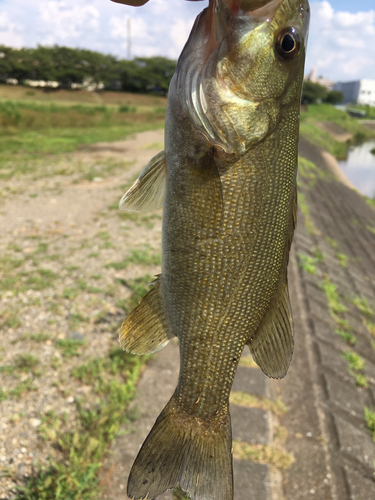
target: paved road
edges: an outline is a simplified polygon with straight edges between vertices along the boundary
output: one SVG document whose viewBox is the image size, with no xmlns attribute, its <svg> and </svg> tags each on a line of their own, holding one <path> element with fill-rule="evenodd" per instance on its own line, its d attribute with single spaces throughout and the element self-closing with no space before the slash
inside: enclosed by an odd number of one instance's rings
<svg viewBox="0 0 375 500">
<path fill-rule="evenodd" d="M 300 154 L 316 166 L 305 167 L 299 181 L 300 205 L 299 221 L 292 250 L 289 271 L 290 292 L 295 323 L 296 341 L 294 357 L 287 377 L 281 381 L 271 381 L 249 363 L 249 352 L 245 353 L 234 383 L 233 392 L 252 394 L 260 401 L 281 399 L 288 409 L 282 416 L 270 407 L 231 405 L 234 440 L 280 452 L 280 445 L 296 460 L 284 471 L 277 461 L 270 460 L 260 463 L 235 459 L 235 500 L 295 500 L 306 499 L 329 500 L 369 500 L 375 497 L 375 479 L 374 474 L 375 444 L 364 420 L 364 406 L 375 408 L 375 332 L 370 328 L 375 319 L 366 305 L 375 306 L 375 210 L 357 193 L 337 180 L 318 149 L 301 139 Z M 178 374 L 178 346 L 172 343 L 150 362 L 140 383 L 138 395 L 133 404 L 134 419 L 128 434 L 120 435 L 115 442 L 103 478 L 103 500 L 126 498 L 126 483 L 129 470 L 140 446 L 160 411 L 172 394 Z M 366 365 L 351 369 L 343 355 L 348 352 L 358 354 Z M 174 498 L 170 491 L 158 498 L 164 500 Z M 283 427 L 287 430 L 287 437 L 280 441 Z M 327 293 L 331 292 L 330 299 L 321 287 L 324 282 Z"/>
</svg>

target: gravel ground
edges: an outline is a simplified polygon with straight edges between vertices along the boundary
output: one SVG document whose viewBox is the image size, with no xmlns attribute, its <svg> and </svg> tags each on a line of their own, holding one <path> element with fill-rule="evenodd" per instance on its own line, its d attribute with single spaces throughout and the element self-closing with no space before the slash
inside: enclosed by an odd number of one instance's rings
<svg viewBox="0 0 375 500">
<path fill-rule="evenodd" d="M 122 213 L 117 208 L 120 197 L 143 167 L 163 146 L 163 131 L 141 133 L 122 142 L 97 144 L 39 166 L 34 174 L 6 180 L 2 183 L 0 222 L 0 325 L 2 333 L 0 340 L 0 499 L 11 498 L 15 483 L 21 483 L 32 471 L 33 466 L 48 463 L 49 456 L 59 460 L 59 451 L 42 438 L 43 423 L 47 412 L 61 416 L 61 426 L 57 432 L 65 432 L 73 426 L 76 418 L 75 397 L 84 394 L 89 403 L 91 388 L 70 377 L 71 369 L 89 359 L 105 355 L 114 346 L 118 346 L 118 327 L 125 315 L 125 304 L 131 297 L 137 278 L 144 283 L 160 271 L 160 246 L 161 212 L 142 214 Z"/>
</svg>

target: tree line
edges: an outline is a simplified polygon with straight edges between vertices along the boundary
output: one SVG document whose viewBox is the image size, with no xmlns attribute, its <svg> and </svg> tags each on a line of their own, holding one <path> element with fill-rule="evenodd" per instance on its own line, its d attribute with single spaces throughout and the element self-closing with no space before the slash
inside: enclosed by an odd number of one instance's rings
<svg viewBox="0 0 375 500">
<path fill-rule="evenodd" d="M 148 58 L 138 57 L 132 60 L 122 60 L 110 55 L 84 49 L 66 47 L 55 45 L 51 47 L 24 48 L 18 49 L 0 45 L 0 82 L 4 83 L 10 79 L 16 79 L 20 85 L 27 80 L 57 81 L 62 88 L 71 88 L 72 84 L 82 84 L 85 79 L 97 83 L 102 83 L 106 89 L 145 93 L 150 92 L 166 93 L 168 89 L 170 80 L 176 68 L 176 61 L 161 57 L 152 57 Z"/>
<path fill-rule="evenodd" d="M 329 90 L 325 87 L 315 82 L 308 81 L 304 81 L 301 100 L 303 104 L 313 104 L 321 102 L 324 102 L 332 104 L 336 104 L 340 103 L 344 101 L 344 96 L 342 92 L 335 90 Z"/>
<path fill-rule="evenodd" d="M 98 84 L 103 84 L 106 89 L 141 93 L 156 92 L 163 94 L 167 93 L 171 78 L 176 68 L 176 61 L 163 57 L 138 57 L 132 60 L 119 59 L 114 56 L 85 49 L 73 48 L 55 45 L 51 47 L 24 48 L 18 49 L 0 45 L 0 82 L 4 83 L 9 79 L 17 80 L 19 85 L 28 80 L 57 81 L 62 88 L 71 88 L 73 84 L 83 84 L 85 79 Z M 305 81 L 303 86 L 302 103 L 328 102 L 333 104 L 343 101 L 342 92 L 330 91 L 316 83 Z"/>
</svg>

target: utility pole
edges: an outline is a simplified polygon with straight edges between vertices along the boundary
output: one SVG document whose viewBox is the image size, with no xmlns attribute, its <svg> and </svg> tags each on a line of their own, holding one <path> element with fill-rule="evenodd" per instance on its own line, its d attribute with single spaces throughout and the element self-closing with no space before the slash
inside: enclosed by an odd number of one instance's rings
<svg viewBox="0 0 375 500">
<path fill-rule="evenodd" d="M 130 60 L 131 58 L 131 19 L 130 15 L 127 19 L 127 59 Z"/>
</svg>

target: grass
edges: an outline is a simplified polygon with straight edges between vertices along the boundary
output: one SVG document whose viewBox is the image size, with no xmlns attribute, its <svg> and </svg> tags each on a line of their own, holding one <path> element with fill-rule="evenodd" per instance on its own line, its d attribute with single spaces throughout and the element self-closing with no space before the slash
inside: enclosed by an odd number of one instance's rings
<svg viewBox="0 0 375 500">
<path fill-rule="evenodd" d="M 339 159 L 346 159 L 348 146 L 355 143 L 359 143 L 375 137 L 375 133 L 364 126 L 356 119 L 349 116 L 346 112 L 336 109 L 331 104 L 321 104 L 309 105 L 307 112 L 301 113 L 301 122 L 300 129 L 301 135 L 305 137 L 314 144 L 328 151 Z M 337 141 L 332 137 L 317 126 L 317 122 L 323 122 L 321 121 L 335 123 L 354 136 L 350 144 Z"/>
<path fill-rule="evenodd" d="M 336 257 L 339 263 L 343 268 L 347 268 L 349 260 L 349 256 L 346 255 L 342 253 L 338 252 L 336 253 Z"/>
<path fill-rule="evenodd" d="M 357 343 L 357 338 L 352 331 L 348 321 L 341 316 L 348 311 L 347 307 L 341 302 L 337 288 L 337 286 L 332 283 L 327 276 L 326 276 L 321 284 L 321 287 L 325 294 L 327 299 L 330 315 L 335 322 L 335 326 L 334 330 L 336 334 L 340 336 L 348 345 L 353 346 Z M 350 372 L 355 379 L 357 384 L 362 387 L 367 387 L 367 377 L 358 370 L 354 369 L 354 365 L 350 365 Z M 349 351 L 343 356 L 349 361 L 354 364 L 357 355 L 351 351 Z"/>
<path fill-rule="evenodd" d="M 365 318 L 364 323 L 368 330 L 370 334 L 374 336 L 375 338 L 375 323 L 367 320 Z"/>
<path fill-rule="evenodd" d="M 14 361 L 14 365 L 17 370 L 28 373 L 34 370 L 32 369 L 39 365 L 39 359 L 31 354 L 25 354 L 27 353 L 23 354 L 17 355 Z"/>
<path fill-rule="evenodd" d="M 356 353 L 352 351 L 346 351 L 342 355 L 347 362 L 349 366 L 349 372 L 353 377 L 355 379 L 356 383 L 359 387 L 368 387 L 368 379 L 364 372 L 365 368 L 365 361 Z"/>
<path fill-rule="evenodd" d="M 29 478 L 25 486 L 17 489 L 16 500 L 38 500 L 42 499 L 71 500 L 86 500 L 98 498 L 100 487 L 98 473 L 109 447 L 119 430 L 121 425 L 127 421 L 127 408 L 134 394 L 136 382 L 145 359 L 125 353 L 117 348 L 110 351 L 107 356 L 92 360 L 72 370 L 72 377 L 84 383 L 92 383 L 95 399 L 91 404 L 88 400 L 76 398 L 77 418 L 73 421 L 65 416 L 51 412 L 44 415 L 42 424 L 39 428 L 40 435 L 59 451 L 60 457 L 57 461 L 50 459 L 50 466 L 42 468 Z"/>
<path fill-rule="evenodd" d="M 190 500 L 190 496 L 188 495 L 179 488 L 176 488 L 173 492 L 173 500 Z"/>
<path fill-rule="evenodd" d="M 16 399 L 20 399 L 26 392 L 38 390 L 34 383 L 33 379 L 34 378 L 30 377 L 16 384 L 14 388 L 8 391 L 1 388 L 0 391 L 0 402 L 5 400 L 9 398 Z"/>
<path fill-rule="evenodd" d="M 79 356 L 80 352 L 79 348 L 83 346 L 86 342 L 84 340 L 72 339 L 69 338 L 65 339 L 58 339 L 56 342 L 56 347 L 60 349 L 63 357 L 66 357 Z"/>
<path fill-rule="evenodd" d="M 30 335 L 30 339 L 36 342 L 41 343 L 39 342 L 44 342 L 50 339 L 50 335 L 43 333 L 38 333 L 36 334 L 32 334 Z"/>
<path fill-rule="evenodd" d="M 279 397 L 275 402 L 268 399 L 255 396 L 246 393 L 240 392 L 231 392 L 230 397 L 230 403 L 233 404 L 253 408 L 258 408 L 270 411 L 277 416 L 281 416 L 287 411 L 285 406 Z"/>
<path fill-rule="evenodd" d="M 24 264 L 24 260 L 16 259 L 6 254 L 0 258 L 0 270 L 3 274 L 3 277 L 0 282 L 0 291 L 11 291 L 16 294 L 30 290 L 43 290 L 53 286 L 54 282 L 58 277 L 58 275 L 52 271 L 44 268 L 36 267 L 33 270 L 27 271 L 21 269 Z"/>
<path fill-rule="evenodd" d="M 336 334 L 338 334 L 347 344 L 352 345 L 352 346 L 356 344 L 357 340 L 356 336 L 353 333 L 336 328 L 334 330 Z"/>
<path fill-rule="evenodd" d="M 299 156 L 298 161 L 298 176 L 306 181 L 307 187 L 313 187 L 318 179 L 326 179 L 329 175 L 328 173 L 324 172 L 315 165 L 315 164 L 303 157 Z"/>
<path fill-rule="evenodd" d="M 246 443 L 237 441 L 233 441 L 233 459 L 250 460 L 258 463 L 267 464 L 277 469 L 284 470 L 288 469 L 292 465 L 295 460 L 293 456 L 280 448 L 273 446 L 257 444 L 259 445 L 253 445 Z"/>
<path fill-rule="evenodd" d="M 337 286 L 330 281 L 328 277 L 325 277 L 322 283 L 321 282 L 321 287 L 325 294 L 328 302 L 329 309 L 331 313 L 336 314 L 347 312 L 347 308 L 341 301 L 340 303 L 339 295 L 337 291 Z"/>
<path fill-rule="evenodd" d="M 310 256 L 305 254 L 299 253 L 297 253 L 298 261 L 300 267 L 311 274 L 315 275 L 317 270 L 317 267 L 318 263 L 324 262 L 324 255 L 323 255 L 318 247 L 317 247 L 312 251 L 314 252 L 314 256 Z"/>
<path fill-rule="evenodd" d="M 364 416 L 367 426 L 372 433 L 372 436 L 375 443 L 375 407 L 374 410 L 373 410 L 367 407 L 365 407 L 364 412 Z"/>
<path fill-rule="evenodd" d="M 347 158 L 347 152 L 348 146 L 346 143 L 340 142 L 336 140 L 315 124 L 315 120 L 311 119 L 303 121 L 301 120 L 300 128 L 300 132 L 302 136 L 309 140 L 313 144 L 329 152 L 338 159 L 343 160 Z"/>
<path fill-rule="evenodd" d="M 299 205 L 303 214 L 304 214 L 306 230 L 307 230 L 309 234 L 314 235 L 320 235 L 319 231 L 312 222 L 309 207 L 308 207 L 305 194 L 299 191 L 298 195 L 298 199 Z"/>
<path fill-rule="evenodd" d="M 29 373 L 31 372 L 35 375 L 39 375 L 39 371 L 35 369 L 40 363 L 38 358 L 31 354 L 23 353 L 16 356 L 12 363 L 13 364 L 0 366 L 0 373 L 7 375 L 13 374 L 15 373 L 17 377 L 19 372 L 25 373 Z"/>
<path fill-rule="evenodd" d="M 10 310 L 6 311 L 6 310 L 1 313 L 0 314 L 0 327 L 4 328 L 10 328 L 12 329 L 20 327 L 22 324 L 22 322 L 18 315 L 18 311 L 14 310 Z"/>
<path fill-rule="evenodd" d="M 138 304 L 141 300 L 150 290 L 149 285 L 153 282 L 155 278 L 150 275 L 146 275 L 141 277 L 125 281 L 121 281 L 123 285 L 130 289 L 131 293 L 130 298 L 119 301 L 118 306 L 122 308 L 126 313 L 130 313 Z"/>
<path fill-rule="evenodd" d="M 95 106 L 82 104 L 76 105 L 64 105 L 57 103 L 44 103 L 31 101 L 11 100 L 0 100 L 0 165 L 0 178 L 5 179 L 11 178 L 15 175 L 23 175 L 43 171 L 42 175 L 51 175 L 51 164 L 59 162 L 59 154 L 75 151 L 85 145 L 103 141 L 114 141 L 125 138 L 128 134 L 164 127 L 165 107 L 143 106 L 139 109 L 131 106 L 125 111 L 112 106 Z M 90 180 L 104 172 L 117 167 L 106 164 L 106 168 L 88 168 L 81 177 Z M 72 168 L 65 162 L 64 166 L 59 170 L 58 166 L 52 169 L 52 175 L 72 175 Z M 46 163 L 47 168 L 41 168 Z"/>
<path fill-rule="evenodd" d="M 244 366 L 252 368 L 259 368 L 259 367 L 251 356 L 243 356 L 240 358 L 239 365 L 240 366 Z"/>
<path fill-rule="evenodd" d="M 150 248 L 145 249 L 136 249 L 132 250 L 128 256 L 122 261 L 118 262 L 113 262 L 106 265 L 107 268 L 113 268 L 117 270 L 121 270 L 126 268 L 132 265 L 143 265 L 152 266 L 161 265 L 161 252 L 152 253 Z"/>
<path fill-rule="evenodd" d="M 369 304 L 367 299 L 360 297 L 356 296 L 353 300 L 354 305 L 360 310 L 362 314 L 363 314 L 369 319 L 375 318 L 375 311 Z"/>
</svg>

